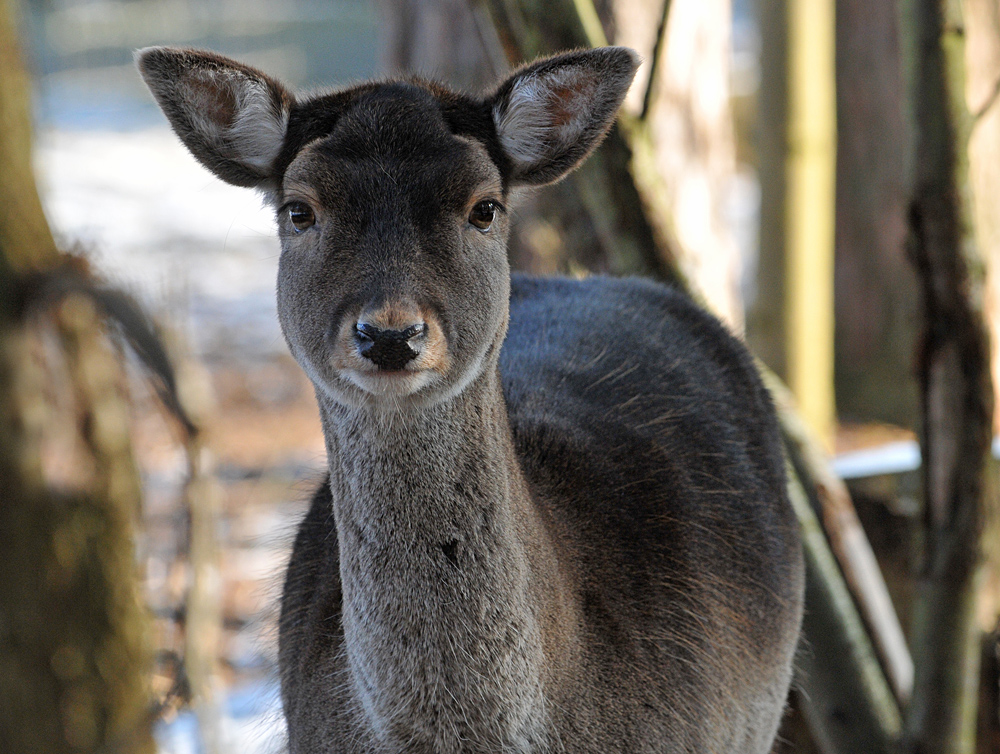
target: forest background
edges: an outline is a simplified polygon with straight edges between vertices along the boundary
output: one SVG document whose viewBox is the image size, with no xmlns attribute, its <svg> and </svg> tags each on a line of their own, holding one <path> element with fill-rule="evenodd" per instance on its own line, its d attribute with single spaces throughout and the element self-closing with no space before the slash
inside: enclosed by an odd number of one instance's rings
<svg viewBox="0 0 1000 754">
<path fill-rule="evenodd" d="M 539 54 L 607 41 L 634 46 L 646 58 L 621 123 L 596 158 L 571 179 L 523 201 L 511 253 L 513 266 L 545 274 L 640 274 L 678 281 L 723 318 L 792 389 L 794 400 L 776 386 L 792 457 L 834 566 L 811 583 L 813 665 L 823 666 L 823 636 L 847 647 L 856 663 L 808 673 L 782 736 L 789 751 L 852 751 L 852 739 L 927 751 L 999 751 L 995 468 L 988 458 L 994 406 L 987 365 L 1000 321 L 995 270 L 1000 269 L 1000 23 L 995 2 L 927 3 L 911 0 L 830 3 L 625 0 L 563 3 L 431 1 L 237 3 L 176 0 L 51 0 L 4 5 L 2 143 L 5 363 L 5 542 L 11 554 L 2 605 L 5 712 L 0 727 L 4 751 L 92 751 L 149 747 L 151 727 L 162 751 L 269 749 L 280 737 L 273 678 L 275 597 L 295 521 L 324 460 L 310 389 L 280 341 L 272 297 L 277 248 L 272 219 L 253 195 L 223 186 L 197 166 L 169 133 L 131 65 L 132 49 L 160 43 L 208 47 L 258 66 L 301 88 L 343 84 L 384 71 L 416 71 L 470 90 L 487 86 L 512 65 Z M 25 77 L 30 73 L 35 167 L 44 213 L 31 203 Z M 140 311 L 98 279 L 131 292 L 158 323 L 174 368 L 168 368 Z M 823 591 L 840 578 L 849 604 L 821 626 Z M 109 315 L 125 338 L 100 335 Z"/>
</svg>

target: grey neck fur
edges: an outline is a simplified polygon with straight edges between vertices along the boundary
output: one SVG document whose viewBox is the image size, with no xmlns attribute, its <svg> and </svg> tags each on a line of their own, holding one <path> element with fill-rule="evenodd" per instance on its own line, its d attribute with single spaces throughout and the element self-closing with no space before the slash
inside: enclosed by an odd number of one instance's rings
<svg viewBox="0 0 1000 754">
<path fill-rule="evenodd" d="M 327 443 L 340 552 L 345 650 L 351 683 L 362 714 L 389 750 L 405 743 L 407 750 L 460 751 L 546 751 L 542 632 L 536 602 L 539 590 L 530 575 L 539 550 L 540 528 L 528 507 L 525 483 L 515 457 L 496 367 L 485 372 L 457 397 L 429 408 L 390 414 L 342 406 L 320 396 L 321 412 Z"/>
</svg>

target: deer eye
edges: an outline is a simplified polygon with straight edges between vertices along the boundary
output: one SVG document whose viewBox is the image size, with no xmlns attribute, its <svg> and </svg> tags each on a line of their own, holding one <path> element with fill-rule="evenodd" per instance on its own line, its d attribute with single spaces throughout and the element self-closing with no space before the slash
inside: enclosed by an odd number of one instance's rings
<svg viewBox="0 0 1000 754">
<path fill-rule="evenodd" d="M 292 201 L 285 207 L 290 221 L 296 233 L 300 233 L 311 227 L 315 224 L 315 215 L 311 207 L 303 202 L 297 201 Z"/>
<path fill-rule="evenodd" d="M 495 201 L 489 200 L 485 200 L 477 203 L 472 209 L 469 216 L 469 223 L 484 232 L 489 230 L 494 220 L 498 205 Z"/>
</svg>

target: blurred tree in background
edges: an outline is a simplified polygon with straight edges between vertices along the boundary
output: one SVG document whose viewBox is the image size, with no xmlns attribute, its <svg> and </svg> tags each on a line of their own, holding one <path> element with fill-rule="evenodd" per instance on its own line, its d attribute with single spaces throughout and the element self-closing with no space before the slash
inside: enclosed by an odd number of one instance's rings
<svg viewBox="0 0 1000 754">
<path fill-rule="evenodd" d="M 122 401 L 122 363 L 106 337 L 96 302 L 87 294 L 80 262 L 58 253 L 39 201 L 32 172 L 28 79 L 21 61 L 14 5 L 0 2 L 0 491 L 0 543 L 4 564 L 0 587 L 0 750 L 19 753 L 151 752 L 148 623 L 139 590 L 132 537 L 140 490 L 130 453 L 126 410 Z"/>
</svg>

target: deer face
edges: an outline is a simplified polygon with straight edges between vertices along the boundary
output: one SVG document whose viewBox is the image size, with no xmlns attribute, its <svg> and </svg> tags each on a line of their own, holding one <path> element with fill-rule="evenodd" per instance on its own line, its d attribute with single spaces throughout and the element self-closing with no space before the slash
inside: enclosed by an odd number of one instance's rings
<svg viewBox="0 0 1000 754">
<path fill-rule="evenodd" d="M 290 162 L 280 186 L 278 218 L 282 247 L 278 284 L 279 316 L 291 350 L 313 379 L 334 398 L 348 403 L 435 399 L 457 392 L 484 368 L 495 355 L 505 333 L 509 278 L 506 256 L 508 221 L 503 177 L 481 141 L 451 131 L 436 100 L 427 90 L 408 84 L 390 84 L 365 91 L 347 106 L 329 135 L 308 143 Z"/>
<path fill-rule="evenodd" d="M 508 190 L 518 184 L 541 184 L 560 179 L 589 153 L 609 127 L 638 63 L 633 52 L 619 48 L 573 53 L 541 61 L 512 75 L 491 97 L 474 100 L 419 81 L 370 84 L 299 101 L 277 82 L 258 71 L 210 53 L 153 47 L 138 54 L 139 68 L 175 130 L 196 157 L 226 181 L 261 189 L 275 207 L 282 248 L 278 280 L 278 312 L 291 351 L 321 392 L 340 403 L 394 409 L 449 399 L 495 363 L 506 331 L 509 288 L 506 242 L 509 230 Z"/>
</svg>

